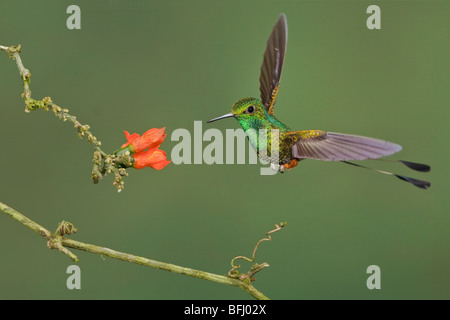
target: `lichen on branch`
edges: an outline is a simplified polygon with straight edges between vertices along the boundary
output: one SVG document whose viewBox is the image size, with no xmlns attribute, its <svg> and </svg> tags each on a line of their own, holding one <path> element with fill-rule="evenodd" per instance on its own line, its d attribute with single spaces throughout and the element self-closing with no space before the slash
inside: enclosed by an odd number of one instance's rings
<svg viewBox="0 0 450 320">
<path fill-rule="evenodd" d="M 121 252 L 111 249 L 70 239 L 63 236 L 75 233 L 77 230 L 70 222 L 62 221 L 58 226 L 54 234 L 47 229 L 0 201 L 0 211 L 2 211 L 14 219 L 40 235 L 47 240 L 47 247 L 51 249 L 56 249 L 66 255 L 74 261 L 79 262 L 78 257 L 67 248 L 85 251 L 128 262 L 184 275 L 231 286 L 237 287 L 245 291 L 255 298 L 261 300 L 266 300 L 269 298 L 255 288 L 247 279 L 238 279 L 226 276 L 203 271 L 154 260 L 126 253 Z"/>
<path fill-rule="evenodd" d="M 24 89 L 22 96 L 26 105 L 25 112 L 29 113 L 36 110 L 41 109 L 47 111 L 52 111 L 56 117 L 65 122 L 70 122 L 76 130 L 78 137 L 82 139 L 85 138 L 88 143 L 94 148 L 93 165 L 91 176 L 94 183 L 98 183 L 107 173 L 114 173 L 114 180 L 113 184 L 119 192 L 124 189 L 124 184 L 123 177 L 127 175 L 124 164 L 129 164 L 134 161 L 129 154 L 118 157 L 114 154 L 108 154 L 101 149 L 101 142 L 90 130 L 90 125 L 80 123 L 75 116 L 70 114 L 68 108 L 63 108 L 54 103 L 50 97 L 45 97 L 40 100 L 33 99 L 30 87 L 31 79 L 31 74 L 29 70 L 24 67 L 20 54 L 21 50 L 21 45 L 15 46 L 4 46 L 0 45 L 0 51 L 5 51 L 9 57 L 15 61 L 21 78 Z"/>
</svg>

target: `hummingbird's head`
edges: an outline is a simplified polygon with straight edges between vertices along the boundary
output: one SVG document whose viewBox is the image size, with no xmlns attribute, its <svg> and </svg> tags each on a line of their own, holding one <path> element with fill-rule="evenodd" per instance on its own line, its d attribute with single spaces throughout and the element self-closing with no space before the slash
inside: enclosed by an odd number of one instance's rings
<svg viewBox="0 0 450 320">
<path fill-rule="evenodd" d="M 209 120 L 208 123 L 222 119 L 230 117 L 235 117 L 242 125 L 244 121 L 245 122 L 250 122 L 256 118 L 262 118 L 266 116 L 266 112 L 260 100 L 256 98 L 248 97 L 250 98 L 244 98 L 239 100 L 234 103 L 231 109 L 231 112 L 222 116 Z"/>
</svg>

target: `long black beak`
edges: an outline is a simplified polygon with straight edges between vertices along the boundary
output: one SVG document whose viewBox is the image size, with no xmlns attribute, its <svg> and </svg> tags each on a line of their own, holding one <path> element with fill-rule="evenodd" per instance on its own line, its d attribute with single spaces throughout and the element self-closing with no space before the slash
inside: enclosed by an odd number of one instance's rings
<svg viewBox="0 0 450 320">
<path fill-rule="evenodd" d="M 212 119 L 208 121 L 206 122 L 209 123 L 222 119 L 231 117 L 235 117 L 236 116 L 232 113 L 227 113 L 229 114 L 226 114 L 222 116 L 215 118 Z"/>
</svg>

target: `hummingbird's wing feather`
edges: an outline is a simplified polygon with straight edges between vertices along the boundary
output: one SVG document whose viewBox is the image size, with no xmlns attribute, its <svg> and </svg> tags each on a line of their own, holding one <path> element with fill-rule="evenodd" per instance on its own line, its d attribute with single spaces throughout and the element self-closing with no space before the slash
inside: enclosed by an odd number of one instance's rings
<svg viewBox="0 0 450 320">
<path fill-rule="evenodd" d="M 390 142 L 368 137 L 315 130 L 307 130 L 303 131 L 296 131 L 288 133 L 297 139 L 292 148 L 292 156 L 299 159 L 306 158 L 329 161 L 340 161 L 357 160 L 374 159 L 393 154 L 401 150 L 401 146 Z"/>
<path fill-rule="evenodd" d="M 368 167 L 347 161 L 352 160 L 356 160 L 375 159 L 392 154 L 401 150 L 401 146 L 393 143 L 373 138 L 353 135 L 321 131 L 322 130 L 307 130 L 303 131 L 293 131 L 287 133 L 286 139 L 293 141 L 292 154 L 293 158 L 302 159 L 308 158 L 317 160 L 334 161 L 341 161 L 351 165 L 368 169 L 384 174 L 394 176 L 415 186 L 424 189 L 430 187 L 431 183 L 426 181 L 416 179 L 386 171 Z M 428 172 L 431 168 L 427 165 L 398 160 L 392 160 L 403 164 L 416 171 Z"/>
<path fill-rule="evenodd" d="M 273 107 L 277 96 L 286 49 L 287 41 L 287 22 L 285 14 L 281 14 L 273 29 L 271 34 L 268 39 L 261 68 L 260 79 L 260 88 L 261 100 L 268 114 L 273 115 L 274 114 Z"/>
</svg>

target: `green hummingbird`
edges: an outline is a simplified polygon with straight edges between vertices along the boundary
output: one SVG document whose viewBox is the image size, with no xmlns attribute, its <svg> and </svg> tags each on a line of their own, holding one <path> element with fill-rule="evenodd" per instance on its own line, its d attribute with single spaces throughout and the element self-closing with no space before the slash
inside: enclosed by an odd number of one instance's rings
<svg viewBox="0 0 450 320">
<path fill-rule="evenodd" d="M 251 144 L 259 156 L 271 162 L 271 166 L 282 173 L 287 169 L 295 168 L 301 160 L 310 159 L 329 161 L 340 161 L 352 165 L 376 171 L 381 173 L 395 176 L 401 180 L 409 182 L 418 187 L 424 189 L 431 187 L 429 182 L 415 179 L 390 172 L 367 167 L 347 161 L 354 160 L 377 159 L 400 151 L 402 147 L 397 144 L 369 137 L 316 130 L 308 130 L 294 131 L 275 117 L 274 112 L 274 106 L 278 91 L 287 43 L 287 22 L 285 14 L 281 14 L 268 39 L 262 63 L 259 81 L 260 85 L 260 99 L 250 97 L 241 99 L 234 103 L 229 114 L 209 120 L 208 123 L 230 117 L 236 118 L 246 133 Z M 387 160 L 401 163 L 414 170 L 424 172 L 430 171 L 430 166 L 423 164 L 399 160 Z M 266 130 L 266 140 L 262 139 L 254 132 L 262 130 Z M 279 145 L 274 148 L 271 144 L 275 137 Z M 278 157 L 271 157 L 272 150 L 277 150 Z"/>
</svg>

